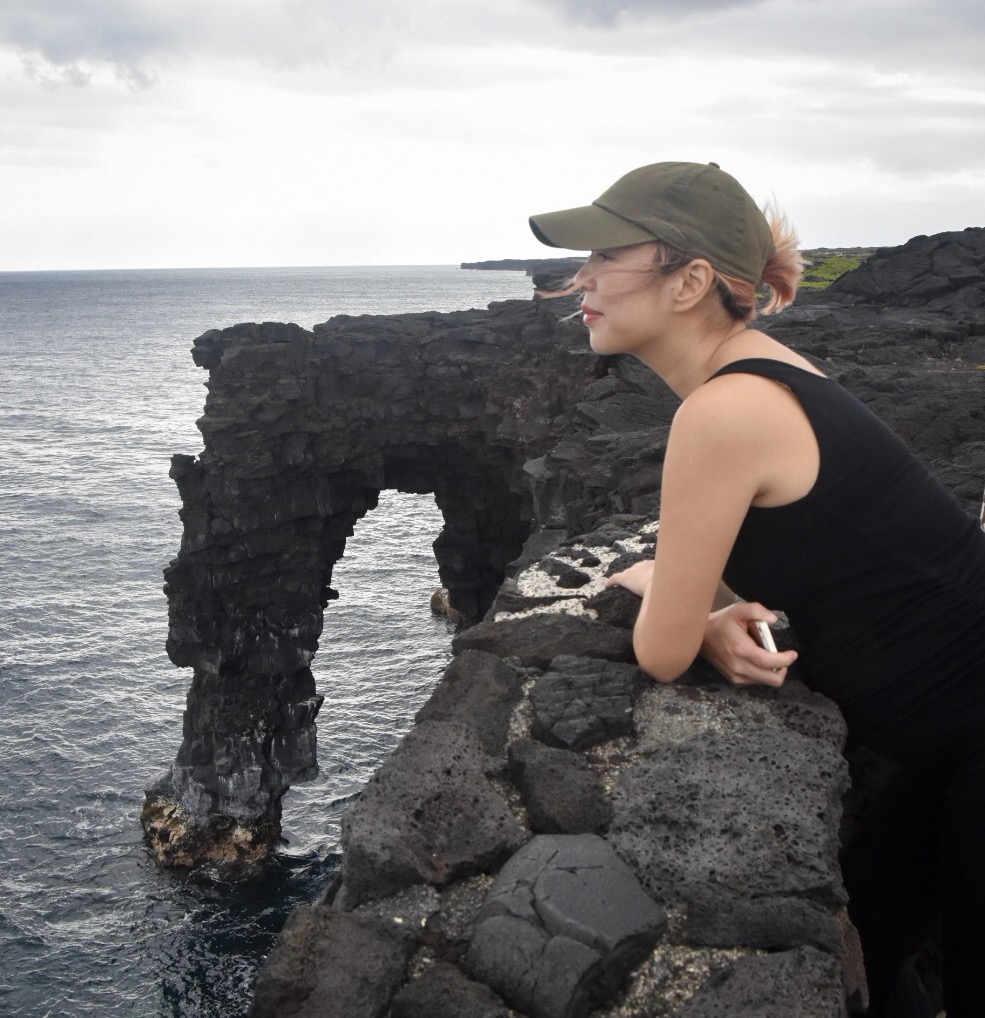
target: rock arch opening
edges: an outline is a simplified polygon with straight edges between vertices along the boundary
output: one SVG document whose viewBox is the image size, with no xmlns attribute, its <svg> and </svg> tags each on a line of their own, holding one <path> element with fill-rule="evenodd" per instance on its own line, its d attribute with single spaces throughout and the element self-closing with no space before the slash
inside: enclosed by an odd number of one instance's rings
<svg viewBox="0 0 985 1018">
<path fill-rule="evenodd" d="M 451 656 L 451 639 L 457 627 L 430 611 L 430 595 L 440 580 L 432 545 L 444 522 L 432 495 L 381 490 L 378 506 L 362 517 L 346 544 L 345 555 L 335 565 L 333 582 L 340 595 L 326 607 L 323 635 L 311 666 L 317 688 L 327 701 L 317 720 L 319 776 L 313 782 L 292 786 L 283 799 L 282 831 L 289 842 L 301 847 L 338 839 L 342 814 L 381 760 L 391 752 L 426 699 Z M 317 806 L 318 823 L 310 822 Z"/>
</svg>

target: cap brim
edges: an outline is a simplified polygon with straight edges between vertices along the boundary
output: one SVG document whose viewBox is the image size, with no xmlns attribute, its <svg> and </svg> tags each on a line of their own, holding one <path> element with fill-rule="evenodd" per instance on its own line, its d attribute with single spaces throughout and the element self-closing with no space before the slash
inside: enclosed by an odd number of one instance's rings
<svg viewBox="0 0 985 1018">
<path fill-rule="evenodd" d="M 531 216 L 529 221 L 532 231 L 539 241 L 549 246 L 581 251 L 587 251 L 626 246 L 654 241 L 655 237 L 644 229 L 596 205 L 582 207 Z"/>
</svg>

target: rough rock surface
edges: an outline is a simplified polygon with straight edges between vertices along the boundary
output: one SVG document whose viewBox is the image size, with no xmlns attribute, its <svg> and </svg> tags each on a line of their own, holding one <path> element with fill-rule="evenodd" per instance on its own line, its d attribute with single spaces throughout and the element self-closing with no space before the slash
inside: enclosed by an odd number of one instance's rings
<svg viewBox="0 0 985 1018">
<path fill-rule="evenodd" d="M 680 1018 L 835 1018 L 843 1013 L 843 1003 L 837 990 L 836 963 L 831 956 L 810 947 L 803 947 L 763 957 L 747 958 L 713 978 L 679 1013 Z"/>
<path fill-rule="evenodd" d="M 676 1014 L 701 986 L 762 952 L 812 947 L 830 961 L 801 970 L 801 988 L 825 979 L 823 998 L 839 1002 L 839 1015 L 865 999 L 855 941 L 846 931 L 844 899 L 837 868 L 840 797 L 845 787 L 844 724 L 836 707 L 792 679 L 780 690 L 735 691 L 699 667 L 673 685 L 641 684 L 638 668 L 601 659 L 560 656 L 541 669 L 528 665 L 523 693 L 512 714 L 506 775 L 487 778 L 480 770 L 496 766 L 459 712 L 454 721 L 421 721 L 371 782 L 347 824 L 340 884 L 325 899 L 360 913 L 368 909 L 419 928 L 420 949 L 406 971 L 408 1000 L 441 1000 L 439 990 L 425 981 L 436 963 L 455 965 L 465 978 L 485 984 L 518 1015 L 604 1015 L 613 1018 L 654 1018 Z M 572 832 L 598 814 L 597 832 L 560 840 L 604 845 L 627 865 L 643 897 L 673 917 L 662 936 L 628 976 L 624 954 L 603 965 L 590 945 L 517 918 L 546 912 L 543 905 L 501 907 L 502 888 L 524 884 L 513 875 L 538 866 L 549 839 L 533 835 L 557 826 Z M 448 733 L 428 728 L 457 726 L 472 742 L 471 788 L 495 787 L 506 796 L 525 841 L 502 867 L 487 861 L 452 876 L 431 871 L 430 788 L 413 759 L 418 754 L 431 765 L 446 758 L 454 774 L 462 761 L 448 753 Z M 554 668 L 560 676 L 575 664 L 585 676 L 618 669 L 631 707 L 631 734 L 611 734 L 577 751 L 550 747 L 534 736 L 534 690 Z M 577 546 L 598 558 L 582 600 L 602 585 L 608 562 L 646 543 L 650 523 L 625 520 L 619 536 L 583 534 Z M 488 675 L 491 660 L 507 661 L 514 629 L 499 625 L 487 652 L 463 650 L 454 661 L 455 685 L 470 688 L 469 667 Z M 542 614 L 540 556 L 516 576 L 518 591 L 533 589 L 532 620 L 555 621 L 575 609 L 565 600 Z M 453 1008 L 476 992 L 469 982 L 455 979 L 450 990 L 441 982 Z M 455 827 L 461 845 L 474 834 L 475 814 Z M 485 869 L 500 872 L 492 887 L 482 882 Z M 577 765 L 557 767 L 559 757 L 576 759 Z M 448 704 L 447 689 L 435 697 Z M 444 833 L 445 820 L 431 828 Z"/>
<path fill-rule="evenodd" d="M 636 666 L 605 662 L 564 654 L 554 658 L 545 672 L 535 683 L 530 694 L 533 716 L 532 735 L 545 743 L 569 749 L 583 749 L 606 740 L 633 734 L 632 709 L 634 687 L 645 682 Z"/>
<path fill-rule="evenodd" d="M 420 977 L 402 987 L 394 999 L 390 1014 L 392 1018 L 509 1018 L 513 1013 L 486 985 L 467 978 L 458 968 L 447 963 L 438 962 L 429 966 Z"/>
<path fill-rule="evenodd" d="M 985 230 L 979 228 L 927 237 L 915 237 L 899 248 L 880 249 L 856 270 L 843 276 L 829 288 L 829 294 L 854 296 L 872 303 L 916 306 L 953 313 L 955 306 L 980 309 L 985 305 L 985 276 L 982 253 L 985 242 Z"/>
<path fill-rule="evenodd" d="M 301 906 L 292 914 L 265 966 L 263 984 L 258 987 L 247 1015 L 276 1015 L 280 1018 L 339 1018 L 358 1014 L 366 1018 L 380 1018 L 388 1012 L 390 1000 L 403 981 L 406 964 L 415 947 L 413 932 L 371 916 L 344 913 L 327 906 Z"/>
<path fill-rule="evenodd" d="M 456 878 L 493 868 L 521 845 L 525 836 L 504 800 L 484 776 L 482 744 L 472 727 L 453 721 L 421 721 L 373 776 L 343 823 L 343 837 L 351 849 L 344 856 L 341 871 L 342 885 L 335 903 L 348 909 L 370 899 L 385 897 L 411 884 L 428 883 L 441 886 Z"/>
<path fill-rule="evenodd" d="M 628 594 L 602 590 L 606 573 L 653 552 L 662 454 L 676 401 L 651 374 L 630 359 L 592 355 L 579 325 L 561 320 L 571 303 L 531 301 L 452 315 L 335 318 L 312 331 L 268 323 L 208 333 L 196 341 L 195 360 L 211 372 L 200 457 L 174 460 L 185 528 L 182 547 L 167 572 L 172 660 L 194 670 L 180 749 L 172 769 L 148 793 L 144 819 L 151 843 L 166 862 L 257 856 L 276 841 L 281 794 L 314 768 L 314 718 L 321 702 L 308 670 L 324 624 L 331 629 L 331 572 L 353 527 L 385 487 L 434 493 L 446 523 L 435 553 L 453 606 L 480 622 L 456 637 L 453 662 L 413 729 L 347 816 L 340 881 L 287 928 L 257 987 L 253 1016 L 292 1014 L 320 999 L 332 1015 L 533 1015 L 536 995 L 490 973 L 496 992 L 463 961 L 488 935 L 491 914 L 490 883 L 540 831 L 591 828 L 669 918 L 662 937 L 624 980 L 594 979 L 589 1013 L 600 1018 L 857 1013 L 866 996 L 837 868 L 844 727 L 838 710 L 791 678 L 782 690 L 733 691 L 699 665 L 672 687 L 626 682 L 617 715 L 629 724 L 552 748 L 534 692 L 548 675 L 579 674 L 600 689 L 613 669 L 636 674 L 629 635 L 636 604 Z M 861 269 L 768 322 L 769 331 L 810 357 L 876 409 L 977 516 L 984 474 L 985 303 L 982 299 L 985 229 L 913 240 L 902 248 L 877 252 Z M 587 999 L 576 962 L 553 977 L 555 1013 L 580 1013 Z M 586 797 L 576 810 L 549 800 L 555 772 L 558 796 Z M 598 949 L 574 938 L 569 957 Z M 595 725 L 604 711 L 587 708 L 580 723 Z M 545 942 L 532 925 L 523 942 Z"/>
<path fill-rule="evenodd" d="M 594 1001 L 608 998 L 630 969 L 647 954 L 666 927 L 667 916 L 645 892 L 634 874 L 604 840 L 592 835 L 566 836 L 541 835 L 532 839 L 501 870 L 488 895 L 464 962 L 469 971 L 498 991 L 508 1002 L 535 1018 L 578 1018 L 588 1013 Z"/>
<path fill-rule="evenodd" d="M 583 755 L 547 746 L 535 739 L 520 739 L 509 747 L 509 775 L 520 794 L 531 830 L 538 834 L 561 833 L 565 834 L 598 833 L 607 828 L 613 818 L 613 808 L 601 779 L 588 765 Z"/>
<path fill-rule="evenodd" d="M 742 735 L 708 728 L 679 743 L 668 742 L 622 774 L 614 792 L 614 817 L 607 836 L 618 852 L 631 862 L 656 900 L 687 905 L 690 935 L 700 943 L 727 946 L 738 944 L 777 949 L 813 942 L 837 952 L 840 939 L 836 912 L 846 902 L 837 865 L 838 833 L 842 795 L 847 789 L 847 766 L 835 744 L 806 738 L 777 726 L 758 723 L 754 715 L 740 720 Z"/>
<path fill-rule="evenodd" d="M 453 649 L 457 654 L 470 648 L 495 653 L 495 648 L 501 648 L 509 658 L 518 660 L 524 665 L 545 668 L 560 655 L 583 656 L 626 662 L 634 661 L 631 636 L 624 631 L 583 615 L 545 613 L 539 616 L 486 620 L 466 630 L 453 640 Z M 576 601 L 561 598 L 569 601 L 574 608 Z"/>
<path fill-rule="evenodd" d="M 525 674 L 505 663 L 501 658 L 475 650 L 464 650 L 450 664 L 427 702 L 415 716 L 415 721 L 459 721 L 471 725 L 484 750 L 496 767 L 505 761 L 509 731 L 513 713 L 522 696 Z"/>
</svg>

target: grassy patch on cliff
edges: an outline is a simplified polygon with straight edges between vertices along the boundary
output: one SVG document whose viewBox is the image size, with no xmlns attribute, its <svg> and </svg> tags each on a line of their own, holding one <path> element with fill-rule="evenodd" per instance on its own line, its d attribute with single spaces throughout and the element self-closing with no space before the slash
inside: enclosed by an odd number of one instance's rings
<svg viewBox="0 0 985 1018">
<path fill-rule="evenodd" d="M 874 249 L 864 248 L 853 249 L 825 249 L 805 250 L 801 252 L 805 261 L 805 272 L 800 284 L 801 288 L 823 289 L 843 274 L 856 268 L 872 254 Z"/>
</svg>

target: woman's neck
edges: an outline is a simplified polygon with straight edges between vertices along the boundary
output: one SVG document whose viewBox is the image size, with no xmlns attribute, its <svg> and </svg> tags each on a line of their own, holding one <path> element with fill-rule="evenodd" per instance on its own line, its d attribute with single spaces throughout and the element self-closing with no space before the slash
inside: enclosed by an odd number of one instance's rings
<svg viewBox="0 0 985 1018">
<path fill-rule="evenodd" d="M 754 336 L 771 343 L 765 335 L 747 329 L 747 324 L 729 318 L 723 321 L 681 320 L 669 341 L 662 342 L 640 352 L 640 358 L 683 400 L 725 364 L 736 358 L 737 340 L 741 336 L 746 342 Z"/>
</svg>

